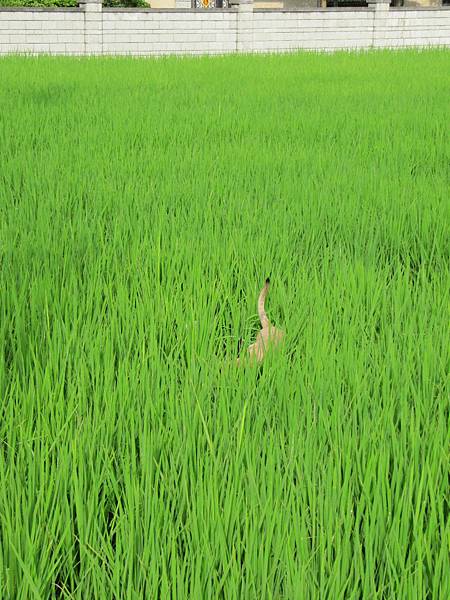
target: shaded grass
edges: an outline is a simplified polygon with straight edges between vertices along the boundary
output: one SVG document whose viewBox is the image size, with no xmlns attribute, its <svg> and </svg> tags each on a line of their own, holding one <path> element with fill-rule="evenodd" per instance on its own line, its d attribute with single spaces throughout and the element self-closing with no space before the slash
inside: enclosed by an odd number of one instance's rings
<svg viewBox="0 0 450 600">
<path fill-rule="evenodd" d="M 446 133 L 450 56 L 447 51 L 356 54 L 223 57 L 179 60 L 8 58 L 0 59 L 0 395 L 0 596 L 7 598 L 283 598 L 444 598 L 450 596 L 448 492 L 449 452 L 449 145 Z M 273 282 L 267 306 L 270 319 L 287 331 L 287 345 L 260 369 L 237 371 L 232 367 L 240 337 L 250 344 L 257 330 L 256 297 L 267 274 Z"/>
</svg>

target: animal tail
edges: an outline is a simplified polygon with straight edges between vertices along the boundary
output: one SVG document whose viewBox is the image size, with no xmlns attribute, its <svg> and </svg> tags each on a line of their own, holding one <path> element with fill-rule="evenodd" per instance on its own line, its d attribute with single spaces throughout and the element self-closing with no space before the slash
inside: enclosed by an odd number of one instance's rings
<svg viewBox="0 0 450 600">
<path fill-rule="evenodd" d="M 266 314 L 265 309 L 265 301 L 269 288 L 270 282 L 269 278 L 267 278 L 258 298 L 258 312 L 262 328 L 267 328 L 269 325 L 269 321 Z"/>
</svg>

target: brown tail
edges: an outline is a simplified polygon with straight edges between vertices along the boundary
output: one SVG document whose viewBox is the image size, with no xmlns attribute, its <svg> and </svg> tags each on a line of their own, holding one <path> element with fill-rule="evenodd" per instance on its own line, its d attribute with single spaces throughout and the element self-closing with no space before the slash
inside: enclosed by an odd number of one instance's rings
<svg viewBox="0 0 450 600">
<path fill-rule="evenodd" d="M 270 282 L 269 278 L 267 278 L 258 298 L 258 312 L 262 329 L 269 327 L 269 321 L 266 314 L 264 306 L 265 306 L 265 301 L 269 288 Z"/>
</svg>

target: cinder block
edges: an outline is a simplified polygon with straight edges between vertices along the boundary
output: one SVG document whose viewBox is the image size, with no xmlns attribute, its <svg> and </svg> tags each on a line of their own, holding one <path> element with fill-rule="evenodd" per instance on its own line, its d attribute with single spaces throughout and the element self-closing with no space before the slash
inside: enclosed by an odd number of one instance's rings
<svg viewBox="0 0 450 600">
<path fill-rule="evenodd" d="M 153 19 L 147 23 L 148 27 L 146 27 L 150 30 L 160 29 L 161 27 L 161 22 L 162 21 Z"/>
<path fill-rule="evenodd" d="M 330 19 L 315 21 L 313 25 L 317 28 L 320 27 L 325 29 L 327 28 L 331 28 L 343 30 L 356 27 L 365 28 L 374 26 L 372 21 L 369 23 L 367 20 L 354 18 L 348 20 L 344 22 L 339 19 L 334 18 Z"/>
<path fill-rule="evenodd" d="M 237 25 L 237 18 L 235 14 L 233 14 L 231 18 L 224 20 L 223 26 L 224 24 L 224 29 L 236 29 Z"/>
<path fill-rule="evenodd" d="M 25 24 L 20 21 L 13 21 L 3 20 L 3 22 L 0 18 L 0 30 L 5 31 L 3 30 L 12 31 L 16 30 L 20 31 L 25 29 L 24 25 Z"/>
<path fill-rule="evenodd" d="M 10 43 L 20 44 L 28 42 L 27 41 L 27 34 L 24 32 L 11 32 L 9 38 L 10 36 Z"/>
<path fill-rule="evenodd" d="M 85 47 L 87 55 L 88 54 L 102 54 L 103 50 L 102 44 L 90 44 L 86 42 Z"/>
<path fill-rule="evenodd" d="M 114 45 L 120 50 L 127 53 L 131 53 L 137 51 L 138 49 L 138 43 L 134 42 L 128 42 L 124 44 L 120 44 Z"/>
<path fill-rule="evenodd" d="M 84 33 L 77 33 L 79 34 L 67 32 L 69 33 L 65 32 L 58 35 L 58 42 L 65 43 L 74 43 L 83 44 L 84 42 Z"/>
<path fill-rule="evenodd" d="M 67 23 L 64 21 L 42 21 L 38 22 L 31 22 L 35 25 L 39 25 L 42 30 L 42 31 L 46 32 L 48 31 L 50 33 L 56 30 L 62 29 L 61 25 Z"/>
<path fill-rule="evenodd" d="M 195 22 L 188 20 L 182 21 L 184 20 L 181 20 L 177 21 L 171 21 L 169 24 L 171 29 L 175 31 L 189 31 L 193 29 L 197 29 Z"/>
<path fill-rule="evenodd" d="M 179 38 L 181 41 L 192 42 L 202 42 L 203 37 L 201 33 L 193 32 L 195 33 L 187 32 L 180 35 Z"/>
<path fill-rule="evenodd" d="M 103 15 L 103 26 L 105 26 L 109 27 L 107 28 L 114 27 L 119 23 L 123 22 L 123 20 L 121 20 L 117 19 L 117 14 L 115 13 L 110 13 L 104 12 Z"/>
<path fill-rule="evenodd" d="M 29 21 L 25 21 L 22 25 L 23 29 L 27 30 L 41 30 L 44 23 L 45 26 L 47 23 L 42 21 L 38 21 L 30 20 Z M 53 22 L 50 23 L 53 25 Z"/>
<path fill-rule="evenodd" d="M 166 21 L 160 21 L 159 25 L 159 29 L 160 29 L 163 31 L 173 31 L 172 22 Z"/>
<path fill-rule="evenodd" d="M 85 40 L 86 44 L 93 45 L 101 45 L 102 43 L 102 34 L 96 34 L 86 33 L 85 36 Z"/>
<path fill-rule="evenodd" d="M 124 22 L 116 21 L 118 22 L 113 22 L 112 27 L 106 27 L 104 22 L 102 28 L 104 29 L 108 28 L 114 31 L 122 31 L 122 30 L 126 31 L 133 30 L 134 26 L 134 23 L 131 23 L 127 21 L 122 21 Z"/>
<path fill-rule="evenodd" d="M 139 43 L 138 44 L 138 52 L 144 54 L 151 52 L 154 50 L 154 45 L 150 43 L 146 42 L 141 42 Z"/>
<path fill-rule="evenodd" d="M 52 45 L 51 43 L 51 48 L 50 52 L 53 54 L 61 54 L 65 53 L 65 43 L 53 43 Z"/>
<path fill-rule="evenodd" d="M 120 12 L 120 13 L 113 14 L 115 13 L 111 13 L 107 16 L 112 17 L 114 14 L 114 16 L 117 20 L 122 21 L 137 21 L 141 19 L 141 15 L 139 13 L 133 12 Z"/>
<path fill-rule="evenodd" d="M 51 33 L 53 34 L 47 34 L 41 38 L 42 42 L 43 43 L 47 43 L 51 45 L 55 43 L 58 43 L 58 35 L 55 33 Z"/>
<path fill-rule="evenodd" d="M 81 8 L 76 12 L 72 12 L 72 11 L 64 13 L 64 20 L 78 22 L 84 22 L 84 12 Z"/>
<path fill-rule="evenodd" d="M 109 19 L 105 18 L 103 21 L 102 28 L 104 32 L 107 31 L 112 31 L 116 29 L 116 23 Z"/>
<path fill-rule="evenodd" d="M 64 21 L 60 23 L 60 29 L 66 31 L 79 31 L 84 30 L 83 24 L 78 22 L 79 21 Z"/>
<path fill-rule="evenodd" d="M 144 43 L 146 34 L 145 32 L 133 32 L 128 35 L 128 41 L 138 43 Z"/>
<path fill-rule="evenodd" d="M 139 31 L 148 29 L 151 25 L 147 20 L 143 20 L 141 21 L 137 21 L 132 23 L 132 29 L 135 31 L 139 30 Z"/>
<path fill-rule="evenodd" d="M 174 35 L 173 33 L 165 32 L 161 32 L 159 33 L 155 33 L 154 39 L 155 43 L 159 43 L 163 44 L 170 43 L 174 41 Z"/>
<path fill-rule="evenodd" d="M 185 13 L 174 10 L 172 10 L 165 13 L 160 13 L 162 14 L 164 19 L 168 21 L 174 21 L 179 20 L 181 15 L 188 14 L 190 13 Z"/>
<path fill-rule="evenodd" d="M 32 32 L 28 32 L 26 35 L 26 42 L 29 44 L 39 44 L 39 43 L 43 44 L 47 43 L 46 41 L 49 34 L 41 32 L 39 33 Z"/>
<path fill-rule="evenodd" d="M 254 15 L 253 11 L 248 13 L 238 13 L 237 17 L 237 21 L 241 23 L 252 23 L 254 20 Z M 269 17 L 269 19 L 265 19 L 265 21 L 269 20 L 270 16 Z M 268 14 L 271 15 L 273 14 L 271 13 Z"/>
<path fill-rule="evenodd" d="M 122 32 L 114 32 L 109 34 L 110 38 L 113 42 L 122 43 L 127 43 L 130 37 L 130 33 L 121 31 Z M 105 41 L 105 33 L 103 33 L 103 41 Z"/>
<path fill-rule="evenodd" d="M 234 38 L 234 36 L 230 36 L 230 33 L 228 32 L 217 32 L 215 35 L 215 40 L 219 42 L 228 42 Z"/>
<path fill-rule="evenodd" d="M 31 50 L 35 52 L 41 53 L 41 52 L 45 53 L 49 53 L 50 51 L 50 44 L 46 43 L 35 43 L 33 44 L 25 44 L 25 46 L 30 46 Z"/>
<path fill-rule="evenodd" d="M 65 46 L 66 52 L 69 53 L 80 54 L 84 52 L 84 43 L 71 43 L 69 42 L 65 44 Z"/>
<path fill-rule="evenodd" d="M 88 23 L 101 23 L 102 21 L 102 15 L 99 13 L 86 13 L 85 18 L 85 22 Z"/>
<path fill-rule="evenodd" d="M 34 15 L 37 14 L 32 12 L 12 11 L 8 11 L 6 12 L 0 12 L 0 21 L 16 21 L 20 22 L 28 20 L 34 20 Z"/>
<path fill-rule="evenodd" d="M 47 21 L 60 21 L 64 20 L 64 16 L 65 16 L 63 11 L 55 11 L 45 11 L 33 13 L 28 14 L 34 14 L 34 20 L 43 21 L 49 22 Z"/>
</svg>

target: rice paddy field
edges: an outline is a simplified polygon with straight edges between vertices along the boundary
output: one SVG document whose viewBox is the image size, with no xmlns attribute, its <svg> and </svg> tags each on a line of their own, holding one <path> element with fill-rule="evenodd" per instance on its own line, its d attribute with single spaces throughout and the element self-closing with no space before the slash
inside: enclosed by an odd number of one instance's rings
<svg viewBox="0 0 450 600">
<path fill-rule="evenodd" d="M 450 140 L 449 135 L 450 54 L 449 50 L 150 59 L 7 57 L 0 62 L 0 599 L 355 599 L 434 600 L 450 598 L 449 442 L 450 304 Z M 258 366 L 235 367 L 240 337 L 248 346 L 258 333 L 257 296 L 267 275 L 272 281 L 266 307 L 270 320 L 286 332 L 285 344 Z"/>
</svg>

